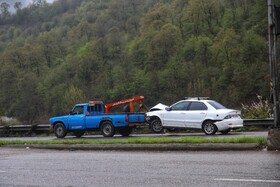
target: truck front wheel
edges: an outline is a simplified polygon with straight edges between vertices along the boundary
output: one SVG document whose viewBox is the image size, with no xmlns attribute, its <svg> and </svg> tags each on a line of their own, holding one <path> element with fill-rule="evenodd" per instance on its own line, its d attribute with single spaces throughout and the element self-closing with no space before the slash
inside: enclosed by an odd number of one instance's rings
<svg viewBox="0 0 280 187">
<path fill-rule="evenodd" d="M 110 121 L 104 121 L 103 123 L 102 121 L 101 128 L 101 133 L 102 133 L 104 137 L 110 137 L 114 136 L 115 132 L 115 128 L 114 127 Z"/>
<path fill-rule="evenodd" d="M 62 123 L 57 123 L 54 128 L 54 132 L 56 137 L 59 138 L 64 138 L 66 136 L 67 132 L 66 128 L 65 127 Z"/>
</svg>

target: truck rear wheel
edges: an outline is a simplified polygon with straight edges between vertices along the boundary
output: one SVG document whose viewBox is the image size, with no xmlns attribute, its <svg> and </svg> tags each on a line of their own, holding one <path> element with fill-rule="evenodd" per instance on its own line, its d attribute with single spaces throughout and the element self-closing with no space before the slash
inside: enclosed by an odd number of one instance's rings
<svg viewBox="0 0 280 187">
<path fill-rule="evenodd" d="M 132 130 L 132 128 L 128 127 L 122 127 L 118 129 L 120 135 L 121 134 L 123 136 L 129 136 L 131 134 Z"/>
<path fill-rule="evenodd" d="M 103 123 L 102 121 L 101 128 L 101 132 L 104 137 L 110 137 L 114 136 L 115 132 L 115 128 L 114 127 L 110 121 L 104 121 Z"/>
<path fill-rule="evenodd" d="M 54 133 L 57 138 L 64 138 L 66 136 L 67 132 L 66 128 L 65 128 L 64 124 L 60 123 L 57 123 L 54 128 Z"/>
</svg>

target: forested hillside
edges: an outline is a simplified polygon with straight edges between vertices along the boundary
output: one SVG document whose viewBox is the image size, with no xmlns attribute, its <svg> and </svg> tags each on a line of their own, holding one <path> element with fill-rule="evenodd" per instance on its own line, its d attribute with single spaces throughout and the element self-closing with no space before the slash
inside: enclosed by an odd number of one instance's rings
<svg viewBox="0 0 280 187">
<path fill-rule="evenodd" d="M 56 115 L 66 113 L 76 102 L 86 102 L 93 99 L 99 99 L 109 102 L 144 94 L 147 106 L 153 106 L 159 102 L 170 104 L 186 96 L 208 96 L 219 101 L 229 107 L 238 107 L 243 103 L 249 102 L 256 98 L 256 94 L 269 98 L 269 74 L 267 28 L 267 6 L 265 0 L 59 0 L 50 5 L 41 0 L 35 0 L 33 5 L 25 8 L 17 7 L 16 14 L 7 14 L 1 5 L 0 35 L 0 116 L 13 116 L 30 123 Z"/>
</svg>

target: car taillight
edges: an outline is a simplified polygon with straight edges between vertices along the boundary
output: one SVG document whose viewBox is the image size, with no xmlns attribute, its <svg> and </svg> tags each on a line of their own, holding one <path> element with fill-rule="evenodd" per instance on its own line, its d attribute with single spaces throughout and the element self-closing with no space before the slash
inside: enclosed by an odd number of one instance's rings
<svg viewBox="0 0 280 187">
<path fill-rule="evenodd" d="M 231 115 L 227 115 L 224 119 L 238 118 L 240 118 L 240 115 L 236 114 L 229 114 Z"/>
</svg>

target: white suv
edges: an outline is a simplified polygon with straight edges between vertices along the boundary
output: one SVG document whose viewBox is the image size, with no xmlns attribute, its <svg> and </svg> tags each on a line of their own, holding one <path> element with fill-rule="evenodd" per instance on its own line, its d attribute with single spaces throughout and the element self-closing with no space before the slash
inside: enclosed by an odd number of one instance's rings
<svg viewBox="0 0 280 187">
<path fill-rule="evenodd" d="M 180 101 L 164 109 L 162 109 L 164 105 L 160 104 L 156 105 L 162 108 L 157 108 L 153 107 L 150 112 L 147 112 L 146 115 L 147 115 L 146 120 L 149 124 L 151 128 L 155 133 L 159 133 L 163 132 L 163 129 L 186 128 L 202 129 L 206 135 L 214 135 L 218 131 L 226 135 L 231 129 L 235 129 L 243 127 L 243 121 L 240 116 L 241 112 L 237 110 L 228 109 L 219 103 L 213 100 L 209 100 L 205 98 L 198 98 L 189 98 Z"/>
</svg>

